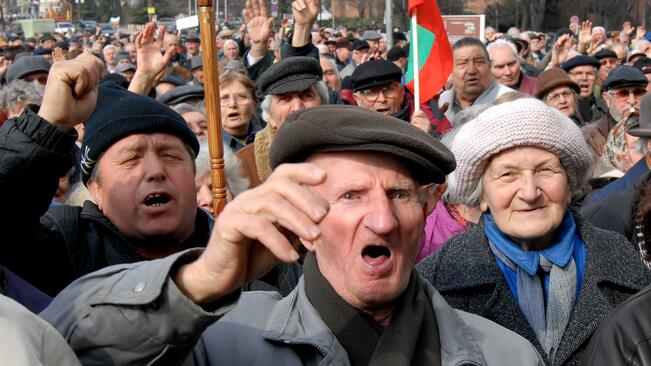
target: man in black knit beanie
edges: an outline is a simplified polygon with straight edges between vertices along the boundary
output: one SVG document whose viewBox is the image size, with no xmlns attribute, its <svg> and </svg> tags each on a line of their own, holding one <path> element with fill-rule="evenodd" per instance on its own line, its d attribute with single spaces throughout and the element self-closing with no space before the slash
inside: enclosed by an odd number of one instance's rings
<svg viewBox="0 0 651 366">
<path fill-rule="evenodd" d="M 13 209 L 0 213 L 0 220 L 4 235 L 0 253 L 4 265 L 46 293 L 55 295 L 76 278 L 110 265 L 160 258 L 188 248 L 206 246 L 214 220 L 196 204 L 195 171 L 194 160 L 199 150 L 199 142 L 181 116 L 168 107 L 151 98 L 132 93 L 112 83 L 103 83 L 98 87 L 105 68 L 100 60 L 90 54 L 84 54 L 75 59 L 61 62 L 52 67 L 39 113 L 29 108 L 18 118 L 7 122 L 0 131 L 0 186 L 5 194 L 5 204 Z M 83 121 L 86 127 L 81 149 L 81 179 L 88 189 L 94 202 L 86 201 L 82 207 L 62 206 L 47 209 L 59 177 L 69 170 L 74 161 L 72 146 L 77 138 L 74 126 Z M 284 292 L 290 291 L 299 275 L 282 274 L 282 285 L 271 284 Z"/>
</svg>

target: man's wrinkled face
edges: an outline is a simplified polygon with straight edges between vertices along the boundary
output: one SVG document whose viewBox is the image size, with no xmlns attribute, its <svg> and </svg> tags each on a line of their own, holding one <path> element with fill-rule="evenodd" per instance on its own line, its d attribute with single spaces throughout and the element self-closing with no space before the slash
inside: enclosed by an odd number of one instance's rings
<svg viewBox="0 0 651 366">
<path fill-rule="evenodd" d="M 521 73 L 520 65 L 517 60 L 516 55 L 510 47 L 505 46 L 503 47 L 496 47 L 491 49 L 490 53 L 491 67 L 491 71 L 497 82 L 503 85 L 516 89 L 517 88 Z"/>
<path fill-rule="evenodd" d="M 342 62 L 347 62 L 350 56 L 350 51 L 348 48 L 344 47 L 341 47 L 336 49 L 336 55 L 339 61 Z"/>
<path fill-rule="evenodd" d="M 580 97 L 585 98 L 590 97 L 593 93 L 594 87 L 597 75 L 597 71 L 595 67 L 590 65 L 583 65 L 575 67 L 568 72 L 570 79 L 576 83 L 580 88 Z"/>
<path fill-rule="evenodd" d="M 607 37 L 604 30 L 600 29 L 597 28 L 592 30 L 592 36 L 593 40 L 603 43 L 604 42 L 607 40 Z"/>
<path fill-rule="evenodd" d="M 104 49 L 103 53 L 104 59 L 108 65 L 113 65 L 115 61 L 115 48 L 111 47 L 112 48 L 108 48 Z"/>
<path fill-rule="evenodd" d="M 239 50 L 237 44 L 233 41 L 227 41 L 224 45 L 223 49 L 224 55 L 227 58 L 231 60 L 235 60 L 238 58 L 239 54 Z"/>
<path fill-rule="evenodd" d="M 340 81 L 338 77 L 336 68 L 333 66 L 333 62 L 331 62 L 320 58 L 320 64 L 323 71 L 323 80 L 329 88 L 335 91 L 340 91 Z"/>
<path fill-rule="evenodd" d="M 354 93 L 354 98 L 358 106 L 385 114 L 389 115 L 394 114 L 400 111 L 404 98 L 404 90 L 399 82 L 394 81 L 387 84 L 377 86 Z"/>
<path fill-rule="evenodd" d="M 188 125 L 188 126 L 192 131 L 199 139 L 203 139 L 207 138 L 208 130 L 206 118 L 204 114 L 200 112 L 193 111 L 191 112 L 186 112 L 181 115 Z"/>
<path fill-rule="evenodd" d="M 362 63 L 363 63 L 364 59 L 369 53 L 369 49 L 367 48 L 361 48 L 363 49 L 353 50 L 352 53 L 352 59 L 354 63 L 358 65 Z"/>
<path fill-rule="evenodd" d="M 314 84 L 309 89 L 298 92 L 290 92 L 271 96 L 271 102 L 269 110 L 269 123 L 276 128 L 280 128 L 287 118 L 289 114 L 293 112 L 321 105 L 322 102 L 316 88 L 316 84 Z"/>
<path fill-rule="evenodd" d="M 193 231 L 196 213 L 196 198 L 193 158 L 185 144 L 176 136 L 160 133 L 151 134 L 133 134 L 118 141 L 106 150 L 98 160 L 99 177 L 97 181 L 91 178 L 88 182 L 88 187 L 102 213 L 128 238 L 140 241 L 159 238 L 161 242 L 180 242 L 188 238 Z"/>
<path fill-rule="evenodd" d="M 51 39 L 47 39 L 49 40 L 45 40 L 42 42 L 41 43 L 42 48 L 47 48 L 54 49 L 56 46 L 56 41 Z"/>
<path fill-rule="evenodd" d="M 405 290 L 416 259 L 423 233 L 425 214 L 423 206 L 419 199 L 419 188 L 404 165 L 392 155 L 373 152 L 338 152 L 314 154 L 308 161 L 326 170 L 326 180 L 321 184 L 311 188 L 315 195 L 328 201 L 330 208 L 325 218 L 320 222 L 321 236 L 312 242 L 303 242 L 309 250 L 315 252 L 320 271 L 341 298 L 354 307 L 366 311 L 372 311 L 390 306 Z"/>
<path fill-rule="evenodd" d="M 456 49 L 453 53 L 454 61 L 454 67 L 452 73 L 452 81 L 458 97 L 468 101 L 473 101 L 483 93 L 490 85 L 494 81 L 493 76 L 490 70 L 490 63 L 487 55 L 482 48 L 475 46 L 467 46 Z"/>
<path fill-rule="evenodd" d="M 617 123 L 629 115 L 631 108 L 639 109 L 641 99 L 646 93 L 646 86 L 643 85 L 639 86 L 630 86 L 612 89 L 601 94 L 609 109 L 609 113 Z"/>
<path fill-rule="evenodd" d="M 137 60 L 137 49 L 135 44 L 133 43 L 129 43 L 124 47 L 124 51 L 128 53 L 133 61 L 136 62 Z"/>
<path fill-rule="evenodd" d="M 543 43 L 542 39 L 538 37 L 535 37 L 531 39 L 530 44 L 530 48 L 532 52 L 538 52 L 542 50 L 544 44 Z"/>
<path fill-rule="evenodd" d="M 602 58 L 600 61 L 601 66 L 599 69 L 598 74 L 599 78 L 603 81 L 605 81 L 611 71 L 620 65 L 619 64 L 617 58 L 607 57 L 606 58 Z"/>
<path fill-rule="evenodd" d="M 34 83 L 36 85 L 46 85 L 49 73 L 44 71 L 39 72 L 31 73 L 22 77 L 21 79 L 25 81 L 30 83 Z"/>
<path fill-rule="evenodd" d="M 178 37 L 173 34 L 167 33 L 164 35 L 163 42 L 163 50 L 167 50 L 170 47 L 176 47 L 178 44 Z"/>
<path fill-rule="evenodd" d="M 197 55 L 199 52 L 199 43 L 189 41 L 185 43 L 185 46 L 188 53 L 192 55 Z"/>
<path fill-rule="evenodd" d="M 199 67 L 192 70 L 192 74 L 195 79 L 202 85 L 203 85 L 203 80 L 204 72 L 202 67 Z"/>
</svg>

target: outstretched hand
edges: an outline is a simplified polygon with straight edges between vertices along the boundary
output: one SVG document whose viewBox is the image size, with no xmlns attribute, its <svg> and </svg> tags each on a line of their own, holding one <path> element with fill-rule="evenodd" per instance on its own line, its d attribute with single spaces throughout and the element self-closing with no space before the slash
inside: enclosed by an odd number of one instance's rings
<svg viewBox="0 0 651 366">
<path fill-rule="evenodd" d="M 154 33 L 156 29 L 156 23 L 151 22 L 146 25 L 144 30 L 136 36 L 135 42 L 137 51 L 137 72 L 143 73 L 147 75 L 155 76 L 163 70 L 170 61 L 175 51 L 174 46 L 170 46 L 165 50 L 162 49 L 163 40 L 166 28 L 165 26 L 158 26 L 158 31 L 154 39 Z"/>
<path fill-rule="evenodd" d="M 267 42 L 273 27 L 273 18 L 267 16 L 267 9 L 265 4 L 265 0 L 247 0 L 245 6 L 243 13 L 245 18 L 246 26 L 252 45 L 251 54 L 254 57 L 260 57 L 264 55 L 267 46 Z"/>
<path fill-rule="evenodd" d="M 555 66 L 559 66 L 566 61 L 573 43 L 573 36 L 569 34 L 563 34 L 556 42 L 552 50 L 552 54 L 551 65 Z"/>
<path fill-rule="evenodd" d="M 162 49 L 163 40 L 166 28 L 165 26 L 159 26 L 158 31 L 155 38 L 156 23 L 150 22 L 145 26 L 144 30 L 137 35 L 135 41 L 137 52 L 137 67 L 133 78 L 129 86 L 129 91 L 143 95 L 148 95 L 150 91 L 155 85 L 157 81 L 162 77 L 175 51 L 174 46 L 170 46 L 165 50 Z"/>
<path fill-rule="evenodd" d="M 580 27 L 579 36 L 579 43 L 585 45 L 589 45 L 592 39 L 592 27 L 593 23 L 591 21 L 587 20 L 583 22 L 582 22 Z"/>
<path fill-rule="evenodd" d="M 62 61 L 55 63 L 50 70 L 44 93 L 43 99 L 39 110 L 38 115 L 64 132 L 70 131 L 78 124 L 83 122 L 88 118 L 95 108 L 98 92 L 98 86 L 105 73 L 105 65 L 100 59 L 88 52 L 84 52 L 75 59 Z"/>
<path fill-rule="evenodd" d="M 292 2 L 292 12 L 293 16 L 296 26 L 303 25 L 307 26 L 311 28 L 314 23 L 315 22 L 319 12 L 319 4 L 318 0 L 296 0 Z"/>
</svg>

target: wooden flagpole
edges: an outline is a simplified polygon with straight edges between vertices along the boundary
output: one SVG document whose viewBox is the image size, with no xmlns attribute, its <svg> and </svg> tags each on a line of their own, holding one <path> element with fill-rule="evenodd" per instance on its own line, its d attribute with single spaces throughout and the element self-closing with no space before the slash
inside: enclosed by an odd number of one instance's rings
<svg viewBox="0 0 651 366">
<path fill-rule="evenodd" d="M 208 137 L 214 214 L 216 218 L 226 204 L 226 195 L 221 124 L 220 95 L 218 81 L 219 73 L 218 73 L 215 31 L 215 15 L 212 0 L 199 0 L 199 22 L 202 53 L 202 61 L 204 73 L 205 104 L 208 127 Z"/>
</svg>

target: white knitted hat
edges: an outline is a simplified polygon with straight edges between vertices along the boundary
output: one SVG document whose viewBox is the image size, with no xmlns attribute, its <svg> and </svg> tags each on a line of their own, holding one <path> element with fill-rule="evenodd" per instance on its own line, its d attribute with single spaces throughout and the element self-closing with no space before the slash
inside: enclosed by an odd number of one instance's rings
<svg viewBox="0 0 651 366">
<path fill-rule="evenodd" d="M 592 158 L 581 131 L 574 122 L 557 110 L 547 106 L 541 101 L 531 98 L 524 98 L 491 107 L 463 126 L 454 139 L 451 149 L 457 161 L 457 168 L 448 176 L 450 193 L 464 201 L 475 189 L 491 157 L 510 148 L 521 146 L 539 147 L 553 153 L 558 157 L 566 172 L 572 190 L 579 188 L 583 183 Z"/>
</svg>

